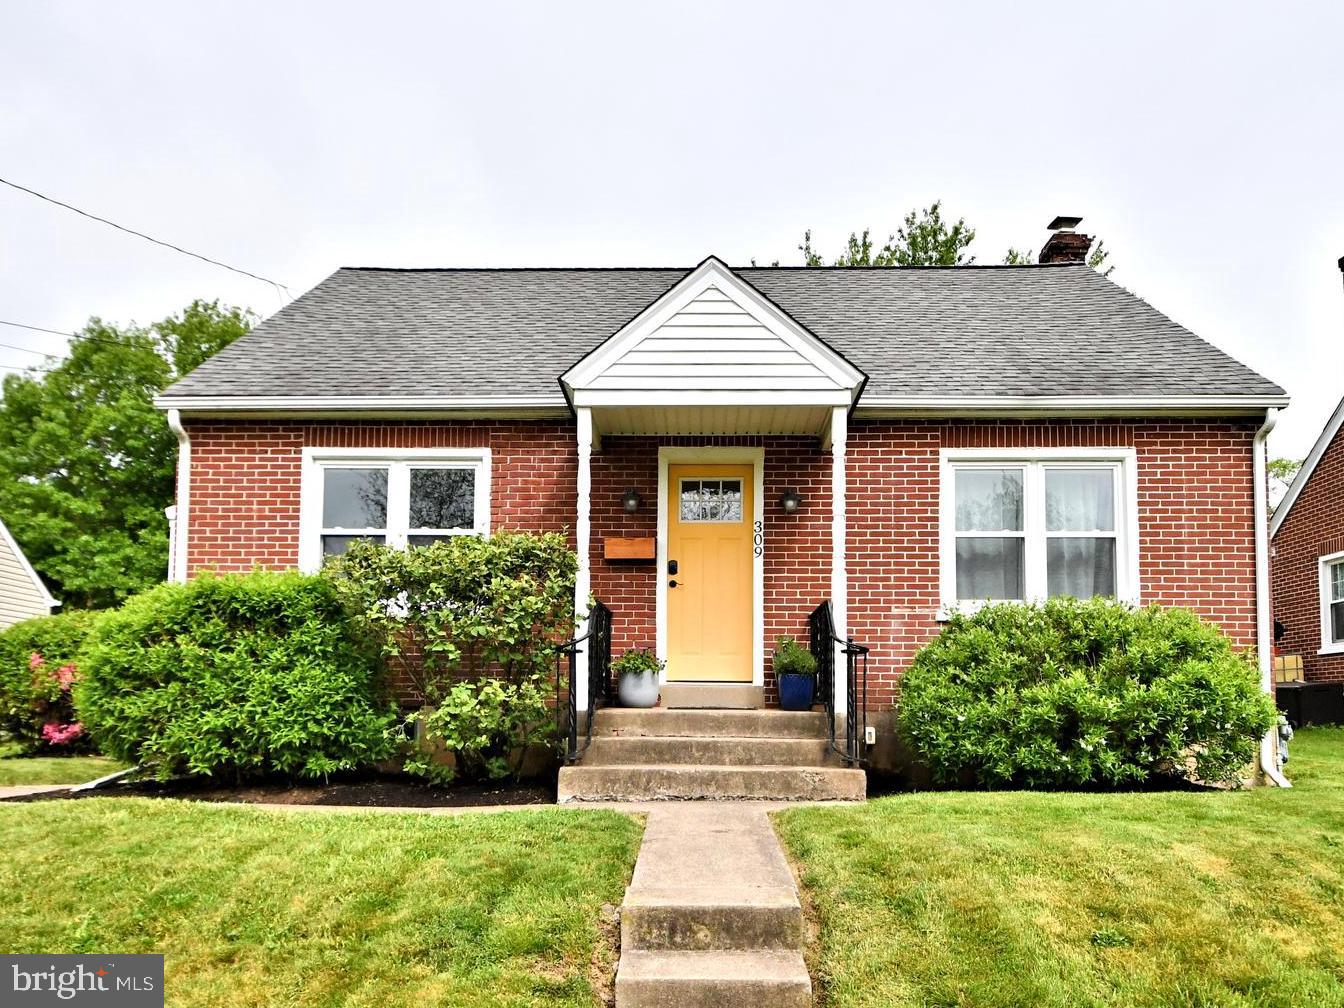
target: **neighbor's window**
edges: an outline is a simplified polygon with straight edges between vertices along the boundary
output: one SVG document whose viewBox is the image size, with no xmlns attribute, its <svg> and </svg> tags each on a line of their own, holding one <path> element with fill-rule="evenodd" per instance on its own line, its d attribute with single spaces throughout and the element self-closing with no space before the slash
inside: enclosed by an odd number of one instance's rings
<svg viewBox="0 0 1344 1008">
<path fill-rule="evenodd" d="M 1322 558 L 1320 565 L 1322 608 L 1321 622 L 1322 628 L 1322 652 L 1344 652 L 1344 552 Z"/>
<path fill-rule="evenodd" d="M 1123 461 L 1052 458 L 949 457 L 944 482 L 944 598 L 947 603 L 1032 600 L 1055 596 L 1125 596 L 1122 511 Z"/>
<path fill-rule="evenodd" d="M 396 546 L 421 546 L 457 535 L 487 535 L 489 523 L 489 456 L 484 450 L 470 453 L 434 454 L 400 457 L 363 453 L 313 451 L 305 473 L 306 525 L 304 548 L 306 569 L 318 567 L 323 558 L 344 553 L 355 540 L 364 539 Z"/>
</svg>

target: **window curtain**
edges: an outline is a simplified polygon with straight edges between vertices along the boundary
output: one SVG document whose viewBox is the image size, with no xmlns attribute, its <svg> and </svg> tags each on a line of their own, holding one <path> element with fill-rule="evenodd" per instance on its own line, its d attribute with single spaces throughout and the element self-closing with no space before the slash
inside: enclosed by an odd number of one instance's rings
<svg viewBox="0 0 1344 1008">
<path fill-rule="evenodd" d="M 1111 469 L 1049 469 L 1046 473 L 1046 515 L 1047 533 L 1070 532 L 1115 532 L 1114 476 Z M 1066 595 L 1084 599 L 1096 596 L 1112 596 L 1116 593 L 1115 536 L 1053 536 L 1047 541 L 1047 591 L 1051 596 Z"/>
</svg>

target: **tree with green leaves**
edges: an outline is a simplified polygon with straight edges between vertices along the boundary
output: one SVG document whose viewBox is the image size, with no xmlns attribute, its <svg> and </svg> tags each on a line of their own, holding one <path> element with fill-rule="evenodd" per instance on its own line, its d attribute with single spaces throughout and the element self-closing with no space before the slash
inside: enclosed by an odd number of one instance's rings
<svg viewBox="0 0 1344 1008">
<path fill-rule="evenodd" d="M 164 579 L 167 561 L 167 524 L 163 509 L 173 501 L 177 443 L 152 399 L 159 392 L 247 331 L 255 321 L 251 311 L 198 300 L 177 314 L 149 327 L 111 325 L 95 318 L 70 340 L 67 357 L 30 372 L 5 376 L 0 407 L 0 515 L 56 597 L 68 608 L 108 607 Z"/>
<path fill-rule="evenodd" d="M 1302 459 L 1275 458 L 1268 461 L 1267 466 L 1270 499 L 1273 507 L 1277 506 L 1293 482 L 1304 463 Z"/>
<path fill-rule="evenodd" d="M 879 248 L 875 248 L 870 229 L 865 228 L 861 233 L 851 232 L 845 250 L 831 265 L 842 267 L 937 266 L 957 265 L 975 262 L 974 257 L 966 258 L 965 250 L 974 239 L 975 231 L 961 218 L 950 224 L 943 219 L 941 201 L 937 201 L 925 210 L 908 212 L 901 227 Z M 826 266 L 823 256 L 812 245 L 812 234 L 809 228 L 800 247 L 806 267 Z"/>
</svg>

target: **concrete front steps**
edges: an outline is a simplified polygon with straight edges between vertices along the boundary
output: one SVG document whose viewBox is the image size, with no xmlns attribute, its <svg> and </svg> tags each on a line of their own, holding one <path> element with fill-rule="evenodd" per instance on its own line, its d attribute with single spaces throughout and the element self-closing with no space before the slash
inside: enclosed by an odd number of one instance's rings
<svg viewBox="0 0 1344 1008">
<path fill-rule="evenodd" d="M 819 712 L 788 712 L 773 710 L 655 708 L 650 710 L 604 709 L 595 714 L 592 742 L 577 765 L 560 769 L 557 801 L 639 801 L 689 799 L 823 800 L 864 800 L 867 782 L 862 771 L 843 767 L 827 743 L 825 715 Z"/>
<path fill-rule="evenodd" d="M 748 805 L 677 804 L 651 812 L 636 868 L 621 911 L 621 955 L 615 983 L 616 1008 L 708 1008 L 720 1006 L 803 1008 L 812 1004 L 810 980 L 802 954 L 805 937 L 801 907 L 791 875 L 765 813 Z"/>
</svg>

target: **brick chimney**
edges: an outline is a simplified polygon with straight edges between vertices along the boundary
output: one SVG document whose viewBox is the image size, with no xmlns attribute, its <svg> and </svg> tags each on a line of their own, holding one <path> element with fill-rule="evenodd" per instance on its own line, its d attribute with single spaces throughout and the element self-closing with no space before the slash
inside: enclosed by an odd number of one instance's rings
<svg viewBox="0 0 1344 1008">
<path fill-rule="evenodd" d="M 1053 233 L 1042 248 L 1037 261 L 1042 264 L 1067 263 L 1085 263 L 1094 237 L 1079 233 L 1075 230 L 1083 218 L 1078 217 L 1058 216 L 1048 226 Z"/>
</svg>

